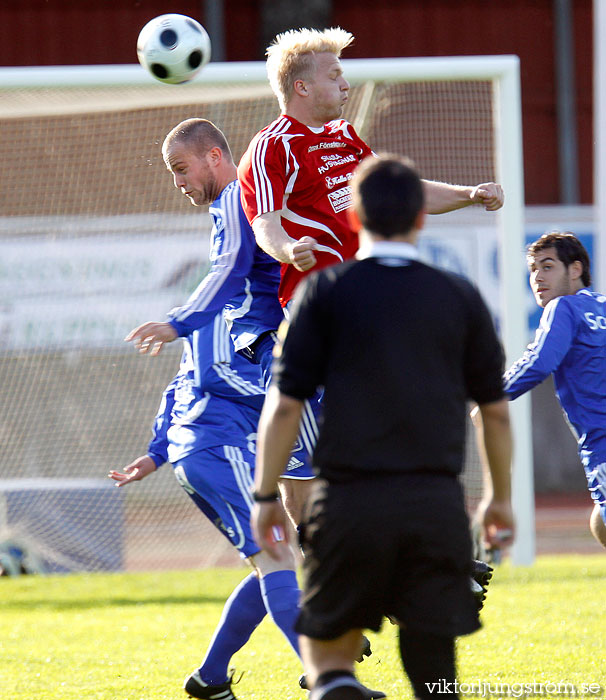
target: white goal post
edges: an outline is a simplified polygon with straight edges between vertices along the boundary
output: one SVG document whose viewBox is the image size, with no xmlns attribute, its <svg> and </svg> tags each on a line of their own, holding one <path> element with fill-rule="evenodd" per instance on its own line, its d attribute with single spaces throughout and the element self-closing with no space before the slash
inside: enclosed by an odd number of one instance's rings
<svg viewBox="0 0 606 700">
<path fill-rule="evenodd" d="M 593 0 L 593 34 L 594 52 L 593 67 L 594 71 L 593 80 L 593 132 L 594 154 L 594 210 L 596 254 L 597 264 L 593 275 L 598 281 L 595 287 L 599 290 L 606 289 L 606 243 L 602 234 L 606 225 L 606 138 L 603 127 L 606 122 L 606 4 L 601 0 Z"/>
<path fill-rule="evenodd" d="M 528 342 L 525 293 L 524 236 L 524 208 L 519 62 L 516 56 L 472 56 L 462 57 L 363 59 L 342 59 L 345 75 L 352 86 L 365 86 L 358 97 L 357 116 L 351 120 L 364 136 L 366 115 L 372 102 L 375 83 L 447 83 L 457 81 L 489 83 L 492 87 L 492 157 L 494 161 L 494 179 L 503 184 L 507 202 L 499 213 L 487 215 L 496 218 L 500 283 L 499 288 L 499 323 L 508 363 L 518 358 Z M 269 94 L 264 62 L 234 62 L 230 63 L 211 63 L 187 86 L 161 86 L 138 65 L 0 68 L 0 91 L 26 90 L 47 92 L 51 88 L 65 91 L 65 101 L 70 101 L 70 90 L 91 89 L 87 100 L 75 99 L 66 112 L 75 113 L 106 109 L 107 91 L 120 90 L 125 95 L 120 100 L 126 109 L 137 109 L 164 104 L 191 104 L 199 100 L 200 91 L 219 96 L 232 86 L 234 91 Z M 535 557 L 534 498 L 529 396 L 523 396 L 511 404 L 515 445 L 513 499 L 517 525 L 517 539 L 512 551 L 513 564 L 530 565 Z M 60 114 L 63 108 L 41 99 L 0 106 L 0 118 L 19 119 L 29 114 Z M 158 399 L 164 387 L 158 385 Z M 113 102 L 110 109 L 118 109 Z"/>
</svg>

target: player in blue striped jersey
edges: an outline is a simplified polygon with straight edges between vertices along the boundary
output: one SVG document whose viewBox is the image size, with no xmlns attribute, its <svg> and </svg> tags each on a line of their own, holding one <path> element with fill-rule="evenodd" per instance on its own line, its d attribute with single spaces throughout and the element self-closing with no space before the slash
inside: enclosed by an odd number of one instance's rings
<svg viewBox="0 0 606 700">
<path fill-rule="evenodd" d="M 172 172 L 175 186 L 196 206 L 210 205 L 209 210 L 213 223 L 211 236 L 210 271 L 184 305 L 169 311 L 169 322 L 143 324 L 130 333 L 126 340 L 133 340 L 141 351 L 151 350 L 152 356 L 160 351 L 164 343 L 186 335 L 208 323 L 225 308 L 225 315 L 236 351 L 242 351 L 251 347 L 269 332 L 276 330 L 284 317 L 277 296 L 280 274 L 279 264 L 256 245 L 256 240 L 241 207 L 235 165 L 225 137 L 210 121 L 202 119 L 187 119 L 169 132 L 163 144 L 163 156 L 168 169 Z"/>
<path fill-rule="evenodd" d="M 551 232 L 542 236 L 529 247 L 527 255 L 532 290 L 538 305 L 544 308 L 535 340 L 505 374 L 505 389 L 510 398 L 514 399 L 542 382 L 549 374 L 553 374 L 557 397 L 578 444 L 578 452 L 585 471 L 594 506 L 590 520 L 590 528 L 595 539 L 606 548 L 606 296 L 590 291 L 591 278 L 589 257 L 581 242 L 571 232 Z"/>
<path fill-rule="evenodd" d="M 177 480 L 197 506 L 255 569 L 233 592 L 225 606 L 222 618 L 201 666 L 185 680 L 185 691 L 192 696 L 202 698 L 220 697 L 226 700 L 235 700 L 228 675 L 228 664 L 233 654 L 244 645 L 268 611 L 298 654 L 298 641 L 293 627 L 298 612 L 299 592 L 296 576 L 294 556 L 286 542 L 278 543 L 279 560 L 275 561 L 260 549 L 252 537 L 250 519 L 253 502 L 250 491 L 254 476 L 254 447 L 258 420 L 265 393 L 260 367 L 235 353 L 223 318 L 220 313 L 208 324 L 184 338 L 184 348 L 179 372 L 166 389 L 153 428 L 153 437 L 146 453 L 119 471 L 111 471 L 109 475 L 119 487 L 141 479 L 153 472 L 166 461 L 172 463 Z"/>
<path fill-rule="evenodd" d="M 212 245 L 210 256 L 211 269 L 185 305 L 172 310 L 169 314 L 170 323 L 180 337 L 205 324 L 224 306 L 224 316 L 229 328 L 235 349 L 241 351 L 248 348 L 267 332 L 277 329 L 284 317 L 277 296 L 280 272 L 278 263 L 258 247 L 240 204 L 240 191 L 237 181 L 230 181 L 219 194 L 208 209 L 213 220 Z"/>
<path fill-rule="evenodd" d="M 164 344 L 206 325 L 223 309 L 236 351 L 262 366 L 267 385 L 271 375 L 272 352 L 275 341 L 275 332 L 285 317 L 277 297 L 281 266 L 257 245 L 254 234 L 242 210 L 236 168 L 227 142 L 222 132 L 208 120 L 196 118 L 182 121 L 167 135 L 162 149 L 165 162 L 173 177 L 175 186 L 183 192 L 195 206 L 208 204 L 213 223 L 211 238 L 210 271 L 184 305 L 171 311 L 167 322 L 148 322 L 134 329 L 126 338 L 127 342 L 133 341 L 141 353 L 159 354 Z M 299 522 L 302 506 L 308 491 L 308 482 L 313 476 L 311 456 L 317 436 L 318 403 L 313 401 L 306 404 L 300 434 L 281 484 L 285 507 L 295 525 Z"/>
</svg>

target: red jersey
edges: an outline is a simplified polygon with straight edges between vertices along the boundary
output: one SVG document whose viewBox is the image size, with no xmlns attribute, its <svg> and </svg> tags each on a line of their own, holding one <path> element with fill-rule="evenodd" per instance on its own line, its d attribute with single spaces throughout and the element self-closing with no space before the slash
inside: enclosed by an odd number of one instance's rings
<svg viewBox="0 0 606 700">
<path fill-rule="evenodd" d="M 288 234 L 296 240 L 309 235 L 317 240 L 318 248 L 314 252 L 317 262 L 312 271 L 352 258 L 358 249 L 358 236 L 349 227 L 346 212 L 353 202 L 350 182 L 356 165 L 372 152 L 346 120 L 329 121 L 323 128 L 309 127 L 288 116 L 282 115 L 253 138 L 238 167 L 238 177 L 241 187 L 243 207 L 250 224 L 257 216 L 282 209 L 281 223 Z M 291 264 L 282 264 L 279 297 L 283 307 L 290 300 L 297 284 L 307 273 L 298 270 Z"/>
</svg>

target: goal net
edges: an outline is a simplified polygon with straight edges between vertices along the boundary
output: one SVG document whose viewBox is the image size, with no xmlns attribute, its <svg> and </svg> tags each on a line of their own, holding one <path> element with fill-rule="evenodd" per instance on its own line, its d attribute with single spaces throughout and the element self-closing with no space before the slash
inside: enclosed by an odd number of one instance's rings
<svg viewBox="0 0 606 700">
<path fill-rule="evenodd" d="M 164 135 L 181 120 L 193 116 L 208 118 L 224 130 L 237 161 L 255 133 L 278 115 L 261 63 L 208 65 L 195 82 L 178 87 L 155 83 L 139 66 L 119 66 L 0 70 L 0 126 L 3 134 L 0 164 L 0 233 L 3 253 L 0 259 L 0 398 L 3 408 L 0 424 L 0 551 L 22 552 L 47 571 L 179 568 L 236 563 L 240 558 L 183 493 L 167 464 L 143 481 L 117 490 L 105 475 L 145 453 L 162 391 L 178 369 L 180 344 L 169 345 L 158 358 L 141 357 L 122 341 L 128 331 L 146 320 L 164 320 L 167 311 L 184 301 L 207 270 L 210 224 L 208 212 L 193 208 L 175 188 L 160 154 Z M 524 348 L 521 163 L 516 62 L 511 57 L 466 59 L 388 59 L 342 61 L 352 88 L 346 115 L 373 149 L 410 155 L 425 178 L 468 184 L 498 180 L 507 191 L 507 206 L 497 215 L 471 209 L 431 219 L 420 246 L 426 260 L 469 276 L 479 285 L 492 308 L 511 360 Z M 525 564 L 532 558 L 532 471 L 527 440 L 528 416 L 523 400 L 517 403 L 517 511 L 524 544 L 517 558 Z M 482 476 L 471 430 L 464 481 L 471 514 L 482 493 Z"/>
</svg>

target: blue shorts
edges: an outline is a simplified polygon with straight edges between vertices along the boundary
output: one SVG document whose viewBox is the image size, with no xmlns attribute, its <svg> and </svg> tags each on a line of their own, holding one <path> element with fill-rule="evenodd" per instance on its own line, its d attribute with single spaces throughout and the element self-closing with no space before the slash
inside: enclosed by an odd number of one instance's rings
<svg viewBox="0 0 606 700">
<path fill-rule="evenodd" d="M 595 504 L 599 506 L 602 518 L 606 525 L 606 449 L 598 451 L 581 450 L 580 455 L 587 479 L 589 492 Z"/>
<path fill-rule="evenodd" d="M 258 553 L 260 549 L 253 537 L 250 525 L 250 519 L 253 503 L 250 493 L 254 478 L 254 454 L 245 448 L 230 446 L 222 446 L 197 451 L 173 464 L 174 474 L 179 483 L 198 507 L 239 552 L 243 559 Z"/>
<path fill-rule="evenodd" d="M 318 436 L 318 421 L 321 410 L 320 399 L 322 395 L 318 393 L 313 399 L 304 401 L 300 429 L 285 471 L 282 475 L 283 479 L 307 480 L 315 477 L 312 465 L 313 452 Z"/>
<path fill-rule="evenodd" d="M 321 411 L 321 402 L 322 392 L 318 392 L 312 399 L 304 402 L 303 414 L 300 426 L 300 431 L 285 471 L 281 477 L 296 480 L 307 480 L 315 477 L 312 465 L 312 455 L 318 436 L 318 421 Z M 273 360 L 273 349 L 276 339 L 276 333 L 269 333 L 258 340 L 249 353 L 245 355 L 248 359 L 262 366 L 266 389 L 271 381 L 271 367 Z"/>
</svg>

